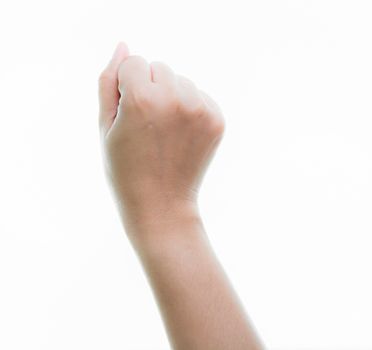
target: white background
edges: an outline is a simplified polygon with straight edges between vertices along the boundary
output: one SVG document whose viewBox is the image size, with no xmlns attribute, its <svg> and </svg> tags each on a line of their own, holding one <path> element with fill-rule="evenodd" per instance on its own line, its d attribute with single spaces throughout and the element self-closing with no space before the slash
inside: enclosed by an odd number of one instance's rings
<svg viewBox="0 0 372 350">
<path fill-rule="evenodd" d="M 132 52 L 153 60 L 164 60 L 178 73 L 188 76 L 216 99 L 225 113 L 227 124 L 225 138 L 205 180 L 201 195 L 201 208 L 210 239 L 258 331 L 269 349 L 372 349 L 372 219 L 372 103 L 371 1 L 352 0 L 165 1 L 90 0 L 86 1 L 2 1 L 0 11 L 0 165 L 0 348 L 5 350 L 88 349 L 169 349 L 168 343 L 150 290 L 136 257 L 124 235 L 102 172 L 97 126 L 97 78 L 119 40 L 126 40 Z"/>
</svg>

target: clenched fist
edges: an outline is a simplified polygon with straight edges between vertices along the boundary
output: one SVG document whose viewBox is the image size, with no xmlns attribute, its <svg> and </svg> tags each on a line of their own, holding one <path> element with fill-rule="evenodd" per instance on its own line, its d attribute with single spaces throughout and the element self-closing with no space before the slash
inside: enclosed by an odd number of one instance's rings
<svg viewBox="0 0 372 350">
<path fill-rule="evenodd" d="M 223 134 L 224 128 L 224 121 L 220 110 L 216 104 L 208 95 L 201 91 L 188 79 L 176 74 L 165 64 L 158 62 L 148 63 L 143 57 L 130 55 L 125 44 L 120 43 L 107 67 L 101 74 L 99 81 L 100 107 L 100 124 L 106 170 L 117 200 L 125 224 L 148 217 L 162 215 L 186 207 L 196 205 L 198 190 L 204 173 Z"/>
<path fill-rule="evenodd" d="M 224 350 L 228 349 L 243 350 L 263 350 L 260 343 L 210 246 L 197 206 L 197 195 L 203 176 L 224 131 L 224 122 L 220 110 L 210 97 L 201 91 L 189 80 L 172 72 L 168 66 L 158 62 L 148 63 L 140 56 L 130 56 L 127 47 L 120 43 L 107 67 L 100 76 L 100 126 L 106 171 L 118 204 L 120 215 L 129 238 L 139 256 L 159 306 L 172 348 L 176 350 Z"/>
</svg>

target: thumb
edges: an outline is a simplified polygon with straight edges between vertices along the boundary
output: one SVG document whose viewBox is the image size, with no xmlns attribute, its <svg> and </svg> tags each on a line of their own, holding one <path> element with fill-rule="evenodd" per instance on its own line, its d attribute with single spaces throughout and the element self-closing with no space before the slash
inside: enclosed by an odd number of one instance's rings
<svg viewBox="0 0 372 350">
<path fill-rule="evenodd" d="M 99 124 L 105 133 L 111 127 L 112 123 L 115 118 L 120 96 L 118 89 L 118 72 L 120 64 L 129 56 L 129 50 L 126 44 L 121 41 L 117 46 L 111 59 L 106 67 L 101 74 L 99 78 Z"/>
</svg>

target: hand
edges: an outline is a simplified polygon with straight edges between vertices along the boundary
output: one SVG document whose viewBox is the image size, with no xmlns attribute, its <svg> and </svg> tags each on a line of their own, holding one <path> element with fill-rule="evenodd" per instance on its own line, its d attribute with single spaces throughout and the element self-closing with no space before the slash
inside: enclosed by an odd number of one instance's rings
<svg viewBox="0 0 372 350">
<path fill-rule="evenodd" d="M 159 62 L 148 63 L 140 56 L 130 56 L 126 45 L 120 43 L 111 61 L 101 75 L 99 80 L 100 100 L 100 122 L 106 170 L 126 222 L 152 215 L 158 216 L 181 206 L 196 205 L 198 189 L 208 164 L 223 134 L 224 128 L 224 121 L 220 110 L 216 104 L 208 95 L 201 91 L 189 80 L 174 73 L 168 66 Z"/>
<path fill-rule="evenodd" d="M 232 349 L 259 350 L 263 349 L 226 277 L 210 247 L 197 207 L 197 195 L 204 173 L 223 134 L 224 124 L 221 112 L 212 99 L 198 89 L 187 79 L 175 74 L 166 65 L 156 62 L 149 64 L 140 56 L 130 56 L 127 47 L 120 43 L 111 61 L 100 77 L 100 122 L 106 170 L 118 203 L 120 213 L 128 235 L 138 254 L 155 295 L 173 348 L 178 350 L 189 349 Z"/>
</svg>

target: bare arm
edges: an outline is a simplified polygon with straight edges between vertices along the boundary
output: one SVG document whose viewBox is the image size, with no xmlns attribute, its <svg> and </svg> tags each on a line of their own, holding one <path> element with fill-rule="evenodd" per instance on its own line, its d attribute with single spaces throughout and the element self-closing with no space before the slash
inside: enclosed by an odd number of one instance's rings
<svg viewBox="0 0 372 350">
<path fill-rule="evenodd" d="M 199 90 L 187 79 L 177 75 L 167 66 L 157 62 L 149 64 L 141 57 L 130 56 L 125 44 L 120 44 L 110 63 L 100 77 L 100 123 L 106 171 L 115 196 L 126 232 L 139 257 L 155 295 L 173 348 L 179 350 L 227 350 L 257 350 L 263 348 L 210 246 L 198 210 L 197 195 L 204 173 L 223 134 L 224 122 L 219 108 L 211 98 Z"/>
</svg>

